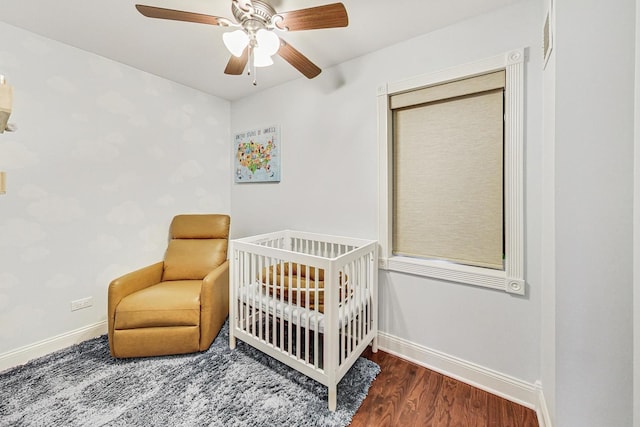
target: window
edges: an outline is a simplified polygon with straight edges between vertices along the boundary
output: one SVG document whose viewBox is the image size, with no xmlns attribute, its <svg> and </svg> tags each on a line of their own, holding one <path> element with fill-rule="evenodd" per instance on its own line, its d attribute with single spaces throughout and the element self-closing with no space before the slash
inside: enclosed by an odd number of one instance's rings
<svg viewBox="0 0 640 427">
<path fill-rule="evenodd" d="M 525 289 L 523 277 L 523 158 L 523 69 L 524 49 L 475 63 L 380 87 L 378 95 L 380 160 L 380 220 L 381 268 L 504 290 L 522 295 Z"/>
</svg>

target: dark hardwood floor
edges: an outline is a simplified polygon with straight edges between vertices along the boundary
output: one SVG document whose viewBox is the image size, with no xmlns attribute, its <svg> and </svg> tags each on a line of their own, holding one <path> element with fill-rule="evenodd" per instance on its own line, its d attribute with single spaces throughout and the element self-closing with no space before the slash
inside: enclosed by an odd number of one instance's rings
<svg viewBox="0 0 640 427">
<path fill-rule="evenodd" d="M 381 367 L 381 372 L 373 382 L 367 397 L 352 420 L 351 427 L 396 426 L 454 427 L 538 427 L 537 417 L 534 411 L 441 374 L 381 351 L 374 354 L 369 349 L 362 355 L 374 361 Z"/>
</svg>

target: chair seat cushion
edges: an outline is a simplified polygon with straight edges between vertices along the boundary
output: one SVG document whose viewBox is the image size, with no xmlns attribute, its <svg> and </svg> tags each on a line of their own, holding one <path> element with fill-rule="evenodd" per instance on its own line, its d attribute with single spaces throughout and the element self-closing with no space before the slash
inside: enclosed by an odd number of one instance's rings
<svg viewBox="0 0 640 427">
<path fill-rule="evenodd" d="M 116 308 L 114 328 L 119 330 L 140 328 L 174 326 L 198 326 L 200 322 L 200 297 L 202 280 L 177 280 L 175 281 L 165 281 L 133 293 L 123 298 Z"/>
</svg>

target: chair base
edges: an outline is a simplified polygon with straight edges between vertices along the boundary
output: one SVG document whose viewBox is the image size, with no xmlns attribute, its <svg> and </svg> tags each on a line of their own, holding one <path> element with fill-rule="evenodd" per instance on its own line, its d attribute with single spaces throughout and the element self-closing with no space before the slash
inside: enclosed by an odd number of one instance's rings
<svg viewBox="0 0 640 427">
<path fill-rule="evenodd" d="M 156 356 L 191 353 L 201 351 L 199 343 L 200 339 L 200 326 L 173 326 L 171 327 L 159 327 L 132 329 L 114 330 L 112 342 L 110 342 L 111 353 L 114 357 L 121 358 Z"/>
</svg>

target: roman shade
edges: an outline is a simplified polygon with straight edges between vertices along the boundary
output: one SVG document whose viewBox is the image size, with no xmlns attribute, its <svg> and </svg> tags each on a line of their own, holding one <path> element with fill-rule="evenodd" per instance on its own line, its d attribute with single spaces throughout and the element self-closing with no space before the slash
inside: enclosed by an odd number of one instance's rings
<svg viewBox="0 0 640 427">
<path fill-rule="evenodd" d="M 393 255 L 444 260 L 464 264 L 503 270 L 504 238 L 503 178 L 504 114 L 504 99 L 505 71 L 496 72 L 398 94 L 391 96 L 390 101 L 393 117 Z"/>
</svg>

